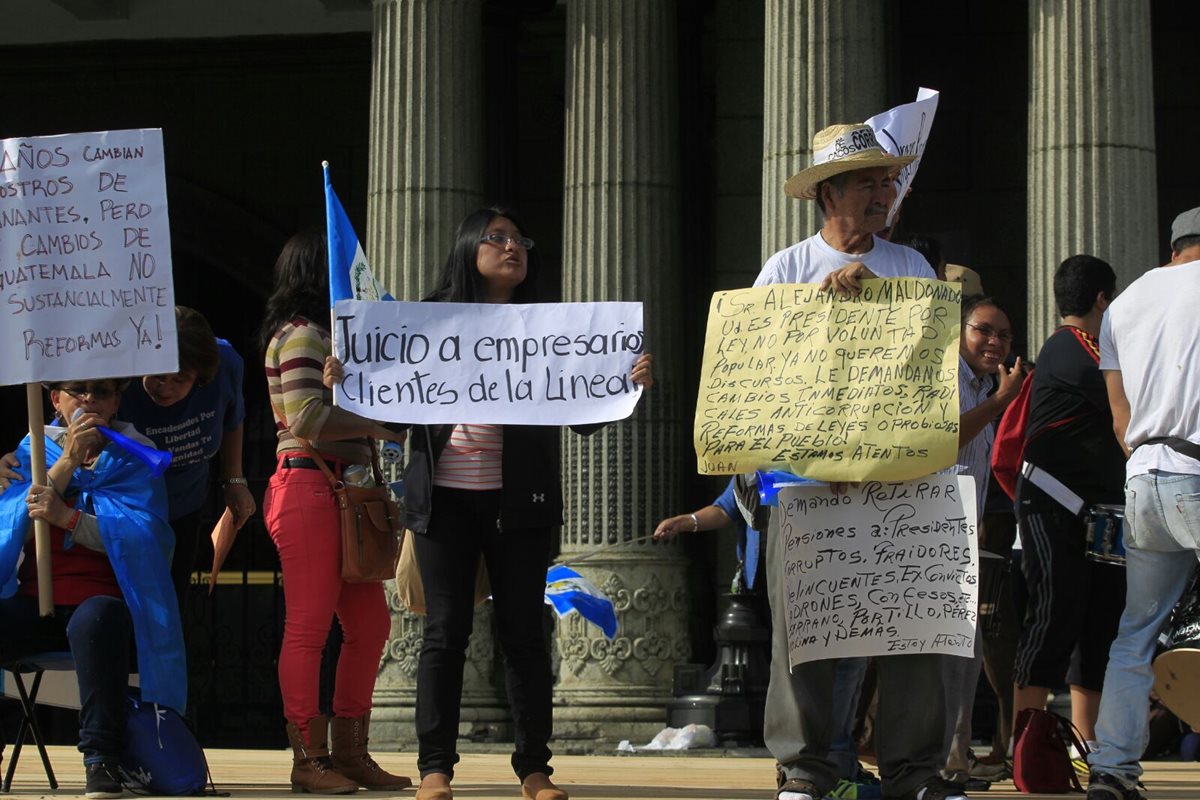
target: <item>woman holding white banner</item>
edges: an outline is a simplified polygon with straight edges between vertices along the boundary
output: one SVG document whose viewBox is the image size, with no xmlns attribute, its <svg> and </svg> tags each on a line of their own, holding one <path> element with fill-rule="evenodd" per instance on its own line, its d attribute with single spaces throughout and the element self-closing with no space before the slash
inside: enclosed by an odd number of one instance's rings
<svg viewBox="0 0 1200 800">
<path fill-rule="evenodd" d="M 373 439 L 404 440 L 376 423 L 332 406 L 332 394 L 322 386 L 322 364 L 332 350 L 328 327 L 329 293 L 325 240 L 319 231 L 294 235 L 285 245 L 275 265 L 275 288 L 268 302 L 262 330 L 268 386 L 278 434 L 277 468 L 268 485 L 263 504 L 265 522 L 280 555 L 286 606 L 285 628 L 279 663 L 279 677 L 288 734 L 295 755 L 291 778 L 293 791 L 333 794 L 352 793 L 359 788 L 396 791 L 412 785 L 410 779 L 385 772 L 367 752 L 367 737 L 373 690 L 380 657 L 391 628 L 382 582 L 353 583 L 342 581 L 340 519 L 336 498 L 317 460 L 321 459 L 340 477 L 347 467 L 369 464 L 374 455 Z M 332 721 L 319 713 L 318 690 L 321 655 L 335 611 L 345 632 L 334 686 Z"/>
<path fill-rule="evenodd" d="M 465 653 L 472 628 L 477 564 L 482 557 L 490 576 L 499 641 L 505 657 L 506 679 L 516 732 L 512 764 L 527 800 L 566 800 L 568 794 L 551 782 L 552 675 L 543 624 L 546 572 L 563 509 L 558 470 L 559 430 L 557 426 L 462 424 L 413 428 L 410 463 L 405 475 L 406 526 L 416 534 L 413 540 L 428 609 L 417 675 L 416 729 L 419 742 L 418 767 L 422 779 L 416 800 L 451 800 L 459 721 Z M 536 256 L 533 243 L 512 213 L 498 207 L 471 212 L 460 224 L 436 289 L 425 300 L 433 302 L 526 303 L 535 301 Z M 643 353 L 632 368 L 631 380 L 645 388 L 652 386 L 651 357 Z M 340 363 L 327 362 L 326 386 L 340 379 Z M 580 433 L 591 433 L 599 426 L 575 428 Z"/>
</svg>

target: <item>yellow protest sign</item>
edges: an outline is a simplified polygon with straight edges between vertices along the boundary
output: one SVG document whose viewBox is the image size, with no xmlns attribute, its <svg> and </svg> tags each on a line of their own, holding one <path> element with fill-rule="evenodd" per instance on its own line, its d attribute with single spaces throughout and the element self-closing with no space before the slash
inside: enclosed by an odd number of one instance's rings
<svg viewBox="0 0 1200 800">
<path fill-rule="evenodd" d="M 694 431 L 695 447 L 701 474 L 727 474 L 764 469 L 789 469 L 801 476 L 824 481 L 905 480 L 927 475 L 954 463 L 958 447 L 959 416 L 958 381 L 961 288 L 926 278 L 866 279 L 857 298 L 842 298 L 809 284 L 776 285 L 715 293 L 710 306 Z"/>
</svg>

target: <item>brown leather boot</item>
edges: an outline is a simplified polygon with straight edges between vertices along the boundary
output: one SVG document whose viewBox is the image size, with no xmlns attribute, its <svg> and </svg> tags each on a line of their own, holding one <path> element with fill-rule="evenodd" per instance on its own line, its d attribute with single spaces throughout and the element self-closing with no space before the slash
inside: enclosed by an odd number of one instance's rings
<svg viewBox="0 0 1200 800">
<path fill-rule="evenodd" d="M 522 794 L 525 800 L 568 800 L 568 793 L 554 784 L 545 773 L 538 772 L 527 775 L 522 784 Z"/>
<path fill-rule="evenodd" d="M 331 722 L 331 748 L 333 765 L 338 771 L 367 790 L 396 791 L 412 787 L 412 780 L 408 777 L 391 774 L 382 769 L 369 754 L 367 746 L 370 712 L 356 718 L 334 717 Z"/>
<path fill-rule="evenodd" d="M 307 741 L 295 723 L 287 722 L 287 733 L 295 756 L 291 777 L 292 791 L 297 793 L 344 794 L 356 792 L 359 785 L 334 768 L 327 747 L 328 718 L 322 715 L 308 721 Z"/>
</svg>

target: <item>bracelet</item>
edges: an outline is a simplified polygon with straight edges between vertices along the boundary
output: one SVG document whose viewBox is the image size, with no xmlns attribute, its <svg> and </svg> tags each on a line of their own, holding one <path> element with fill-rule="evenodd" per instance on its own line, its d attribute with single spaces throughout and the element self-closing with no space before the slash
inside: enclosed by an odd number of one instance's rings
<svg viewBox="0 0 1200 800">
<path fill-rule="evenodd" d="M 242 476 L 236 476 L 227 478 L 221 481 L 222 488 L 229 485 L 235 485 L 248 486 L 248 479 Z"/>
<path fill-rule="evenodd" d="M 689 513 L 693 526 L 692 531 L 696 533 L 699 529 L 698 519 L 695 513 Z"/>
<path fill-rule="evenodd" d="M 80 509 L 75 509 L 71 517 L 65 527 L 65 530 L 69 532 L 74 532 L 82 513 Z"/>
</svg>

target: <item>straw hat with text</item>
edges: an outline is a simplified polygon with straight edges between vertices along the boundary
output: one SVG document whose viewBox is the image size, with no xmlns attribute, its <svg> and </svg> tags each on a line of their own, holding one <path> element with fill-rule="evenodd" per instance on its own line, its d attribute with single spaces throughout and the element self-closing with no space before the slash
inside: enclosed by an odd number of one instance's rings
<svg viewBox="0 0 1200 800">
<path fill-rule="evenodd" d="M 855 170 L 880 167 L 887 167 L 898 171 L 903 167 L 915 160 L 916 156 L 894 156 L 885 151 L 879 144 L 872 129 L 864 123 L 832 125 L 816 133 L 812 140 L 812 165 L 788 179 L 784 187 L 785 195 L 801 199 L 815 199 L 816 187 L 820 182 L 838 174 Z"/>
</svg>

